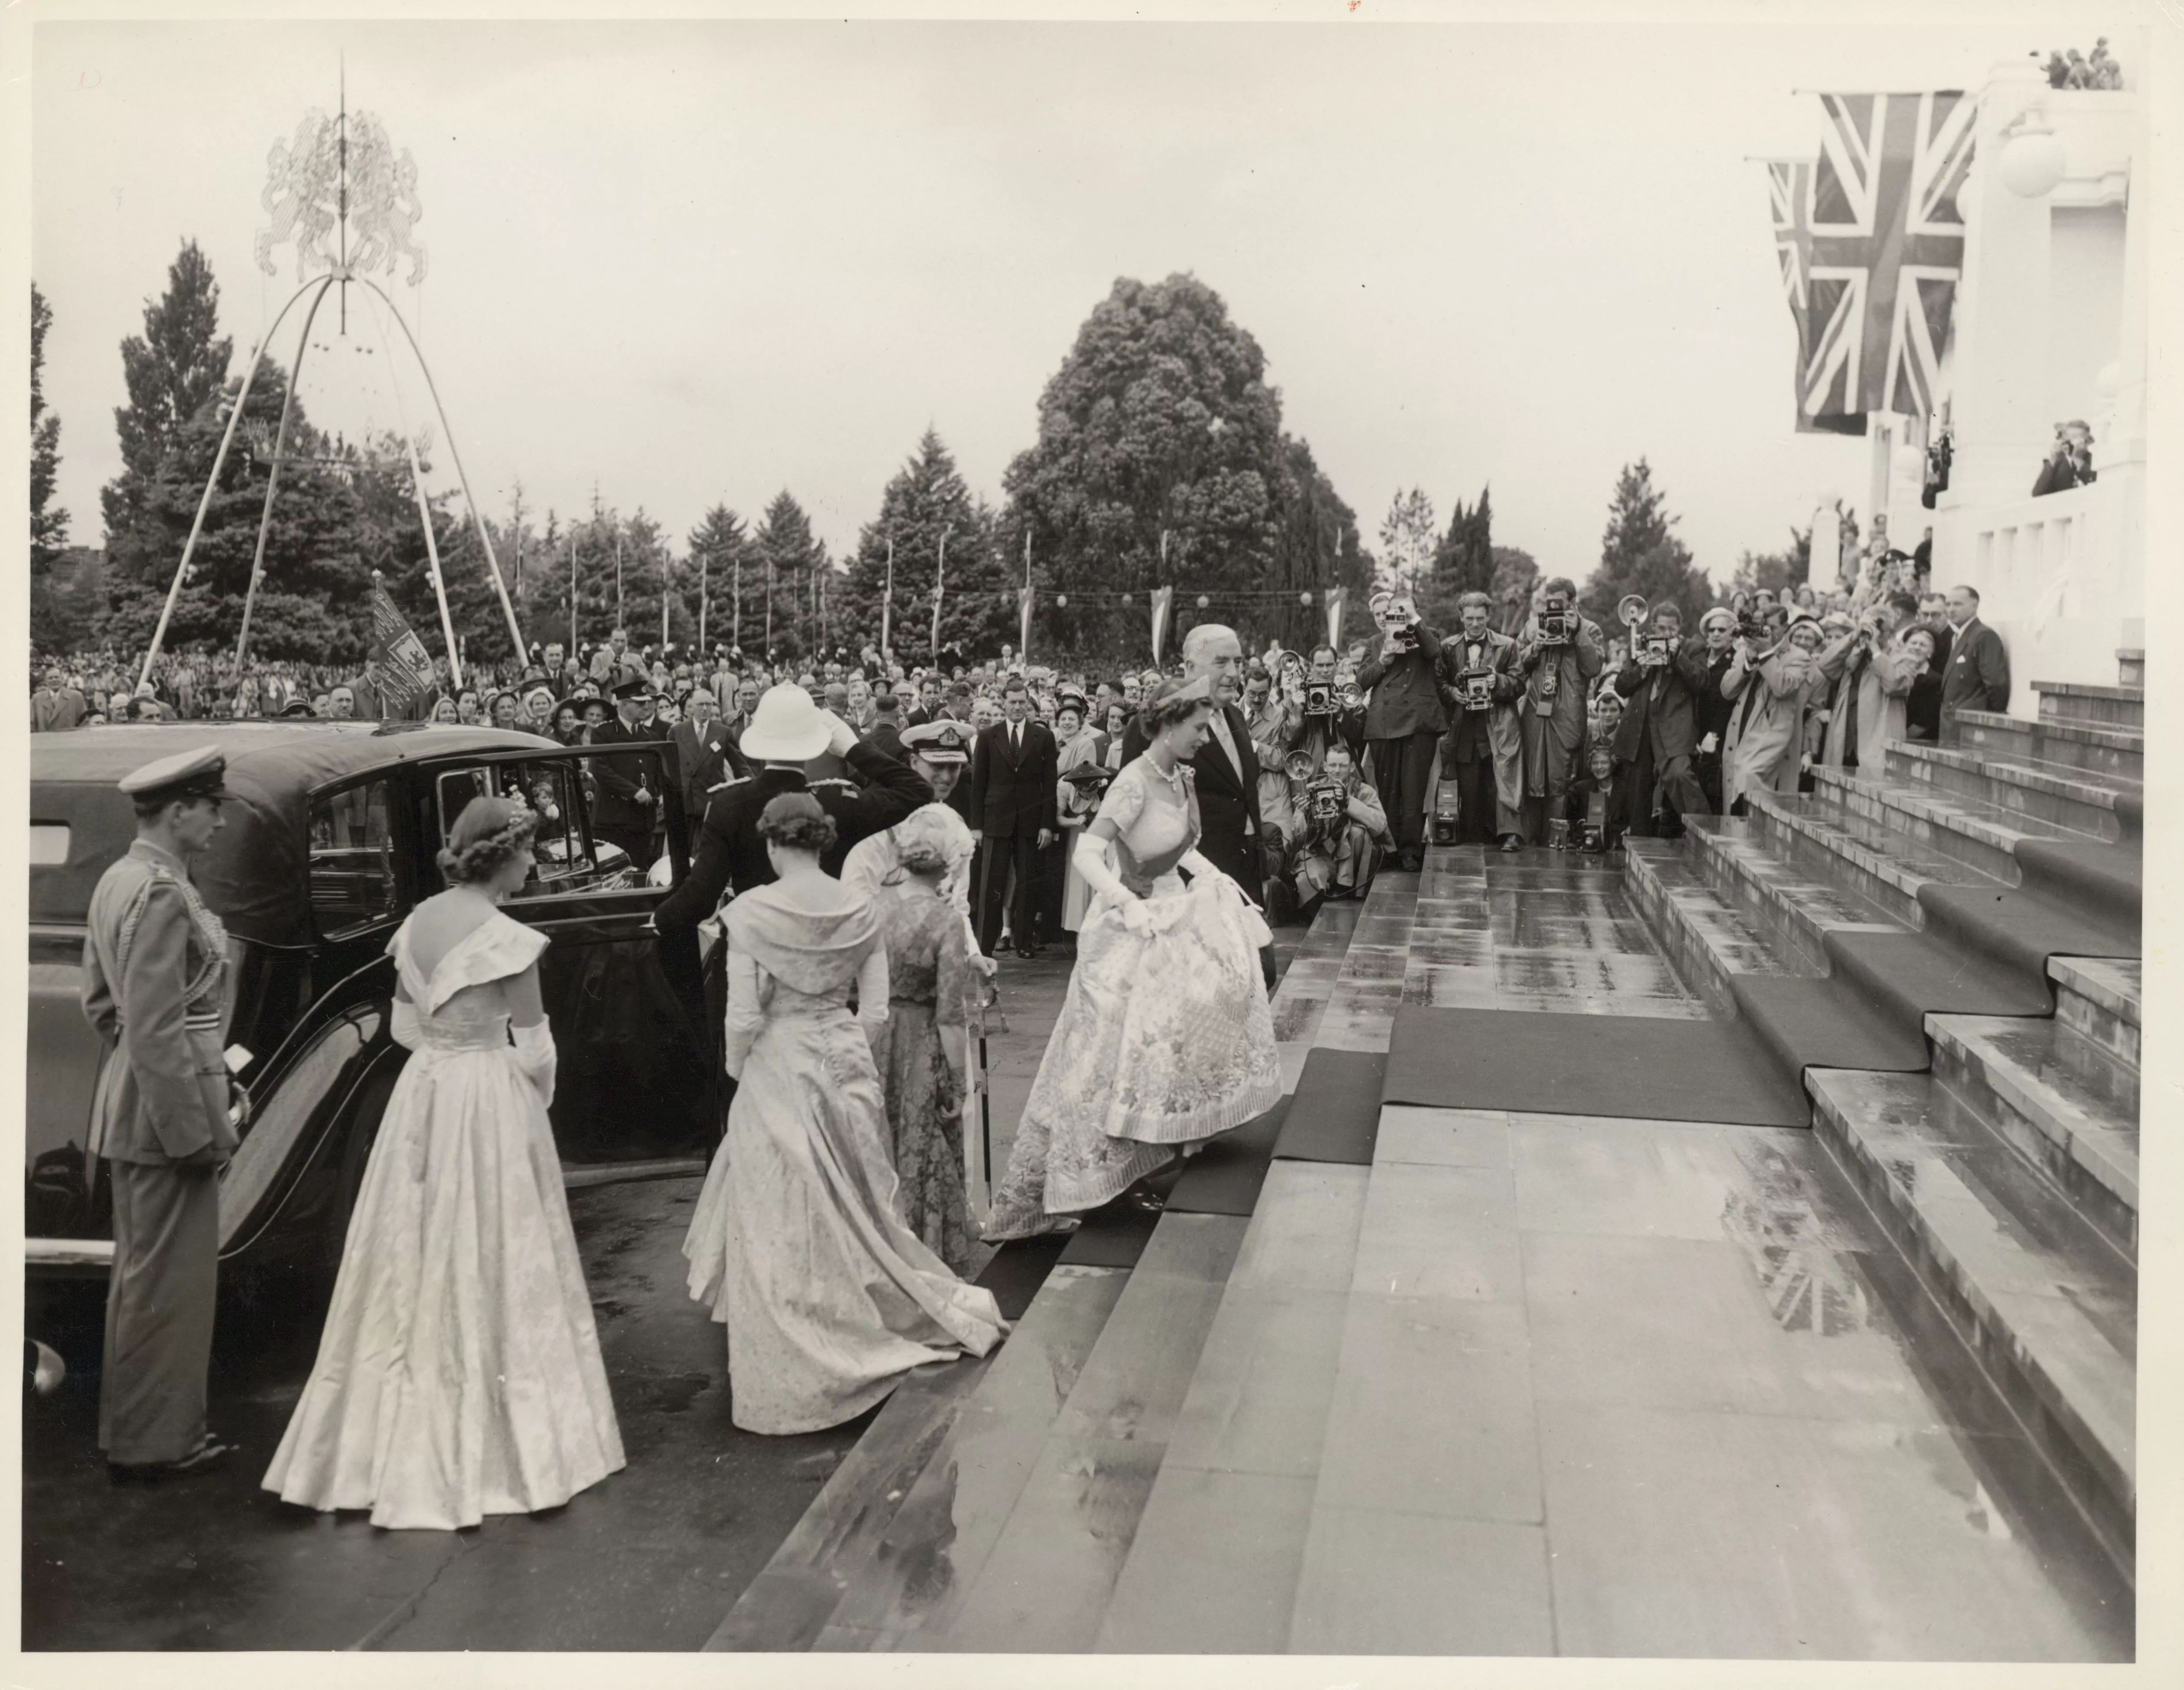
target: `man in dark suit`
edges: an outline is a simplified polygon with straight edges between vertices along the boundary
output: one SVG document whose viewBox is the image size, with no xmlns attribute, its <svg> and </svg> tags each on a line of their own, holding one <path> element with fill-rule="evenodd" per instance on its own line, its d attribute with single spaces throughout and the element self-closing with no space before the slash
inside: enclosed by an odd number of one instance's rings
<svg viewBox="0 0 2184 1690">
<path fill-rule="evenodd" d="M 1650 633 L 1641 636 L 1638 658 L 1618 670 L 1613 684 L 1627 703 L 1613 743 L 1615 763 L 1630 770 L 1628 831 L 1641 837 L 1680 837 L 1685 814 L 1712 813 L 1692 764 L 1698 737 L 1696 699 L 1709 685 L 1709 659 L 1703 637 L 1683 640 L 1680 607 L 1665 602 L 1652 608 Z"/>
<path fill-rule="evenodd" d="M 586 760 L 597 787 L 592 817 L 592 832 L 621 848 L 640 873 L 649 869 L 656 855 L 664 779 L 661 756 L 655 751 L 593 756 Z M 593 730 L 591 743 L 595 748 L 644 742 L 659 737 L 642 725 L 653 702 L 652 683 L 642 671 L 632 669 L 610 688 L 616 714 Z"/>
<path fill-rule="evenodd" d="M 1050 730 L 1030 717 L 1028 689 L 1021 677 L 1011 677 L 1002 695 L 1004 720 L 980 734 L 972 753 L 971 809 L 984 846 L 979 867 L 978 930 L 981 949 L 990 957 L 998 945 L 1005 898 L 1018 956 L 1033 957 L 1041 948 L 1034 933 L 1039 855 L 1051 847 L 1057 835 L 1057 748 Z M 1014 875 L 1014 898 L 1008 899 L 1008 882 Z"/>
<path fill-rule="evenodd" d="M 872 705 L 874 714 L 872 725 L 862 735 L 864 743 L 899 760 L 908 761 L 902 742 L 899 698 L 890 691 L 880 691 L 873 695 Z"/>
<path fill-rule="evenodd" d="M 1427 786 L 1436 744 L 1448 726 L 1436 671 L 1444 642 L 1439 633 L 1418 619 L 1407 591 L 1375 601 L 1374 612 L 1384 630 L 1379 643 L 1357 675 L 1358 686 L 1368 692 L 1366 734 L 1372 759 L 1372 778 L 1388 814 L 1402 870 L 1415 871 L 1423 867 L 1423 832 Z"/>
<path fill-rule="evenodd" d="M 1960 709 L 1999 713 L 2006 710 L 2011 684 L 2008 656 L 1999 634 L 1978 620 L 1980 596 L 1975 589 L 1962 584 L 1949 590 L 1947 615 L 1954 632 L 1941 699 L 1943 720 Z"/>
<path fill-rule="evenodd" d="M 1267 871 L 1262 855 L 1263 826 L 1258 807 L 1260 766 L 1240 704 L 1245 663 L 1240 643 L 1233 631 L 1219 625 L 1201 624 L 1188 631 L 1182 652 L 1186 679 L 1206 678 L 1216 703 L 1206 741 L 1191 761 L 1200 813 L 1200 853 L 1236 882 L 1255 905 L 1264 905 Z M 1134 713 L 1125 732 L 1122 761 L 1125 764 L 1145 753 L 1148 739 Z M 1271 948 L 1261 952 L 1262 966 L 1271 990 L 1274 976 Z"/>
<path fill-rule="evenodd" d="M 1931 637 L 1934 649 L 1924 671 L 1914 678 L 1907 701 L 1907 737 L 1915 741 L 1936 742 L 1940 739 L 1942 690 L 1947 679 L 1954 634 L 1948 620 L 1947 594 L 1930 592 L 1921 597 L 1918 622 Z"/>
<path fill-rule="evenodd" d="M 717 713 L 712 692 L 701 686 L 690 694 L 687 714 L 673 726 L 668 737 L 677 747 L 686 814 L 694 826 L 703 818 L 709 792 L 733 775 L 740 777 L 750 770 L 734 743 L 727 723 Z"/>
<path fill-rule="evenodd" d="M 1460 843 L 1502 843 L 1506 851 L 1521 845 L 1523 793 L 1522 731 L 1515 704 L 1523 686 L 1513 668 L 1516 641 L 1491 628 L 1492 601 L 1486 592 L 1463 593 L 1457 604 L 1462 627 L 1444 641 L 1439 665 L 1444 703 L 1452 718 L 1451 728 L 1440 744 L 1441 779 L 1457 782 Z M 1485 677 L 1474 693 L 1471 678 Z M 1474 701 L 1483 692 L 1483 706 Z"/>
</svg>

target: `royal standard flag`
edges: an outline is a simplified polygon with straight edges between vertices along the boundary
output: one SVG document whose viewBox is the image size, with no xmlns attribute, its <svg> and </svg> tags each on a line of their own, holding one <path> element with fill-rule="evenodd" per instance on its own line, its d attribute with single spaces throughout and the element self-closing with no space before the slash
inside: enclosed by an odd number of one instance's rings
<svg viewBox="0 0 2184 1690">
<path fill-rule="evenodd" d="M 420 705 L 432 697 L 437 684 L 432 664 L 421 642 L 409 627 L 376 572 L 369 592 L 373 644 L 369 676 L 380 698 L 382 715 L 392 720 L 421 715 Z"/>
<path fill-rule="evenodd" d="M 1913 94 L 1824 94 L 1821 152 L 1808 168 L 1795 164 L 1770 164 L 1770 189 L 1775 195 L 1776 242 L 1800 343 L 1797 408 L 1800 429 L 1842 429 L 1872 410 L 1925 416 L 1933 409 L 1962 264 L 1965 230 L 1955 198 L 1971 161 L 1975 104 L 1957 90 Z"/>
</svg>

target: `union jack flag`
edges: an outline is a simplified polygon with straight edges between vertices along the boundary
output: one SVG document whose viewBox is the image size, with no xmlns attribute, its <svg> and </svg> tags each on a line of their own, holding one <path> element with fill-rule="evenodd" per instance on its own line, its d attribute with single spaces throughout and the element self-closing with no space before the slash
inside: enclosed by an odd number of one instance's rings
<svg viewBox="0 0 2184 1690">
<path fill-rule="evenodd" d="M 1821 150 L 1816 160 L 1769 164 L 1776 240 L 1786 295 L 1798 329 L 1797 427 L 1841 431 L 1873 410 L 1926 416 L 1933 409 L 1962 262 L 1965 230 L 1954 198 L 1971 162 L 1975 104 L 1958 90 L 1922 94 L 1824 94 Z"/>
</svg>

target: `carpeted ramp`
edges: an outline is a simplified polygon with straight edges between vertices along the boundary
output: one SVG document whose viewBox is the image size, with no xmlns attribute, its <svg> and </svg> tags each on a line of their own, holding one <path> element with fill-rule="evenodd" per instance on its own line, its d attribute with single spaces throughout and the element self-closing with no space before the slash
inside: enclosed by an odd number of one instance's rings
<svg viewBox="0 0 2184 1690">
<path fill-rule="evenodd" d="M 1811 1109 L 1800 1084 L 1752 1029 L 1737 1023 L 1658 1017 L 1580 1015 L 1552 1012 L 1405 1006 L 1393 1018 L 1383 1102 L 1434 1107 L 1771 1126 L 1808 1126 Z"/>
<path fill-rule="evenodd" d="M 1308 1055 L 1289 1104 L 1273 1154 L 1278 1158 L 1353 1165 L 1368 1165 L 1373 1160 L 1385 1074 L 1390 1059 L 1379 1053 L 1315 1048 Z"/>
<path fill-rule="evenodd" d="M 1212 1139 L 1187 1161 L 1166 1206 L 1170 1212 L 1248 1216 L 1254 1212 L 1290 1102 L 1286 1098 L 1265 1114 Z"/>
</svg>

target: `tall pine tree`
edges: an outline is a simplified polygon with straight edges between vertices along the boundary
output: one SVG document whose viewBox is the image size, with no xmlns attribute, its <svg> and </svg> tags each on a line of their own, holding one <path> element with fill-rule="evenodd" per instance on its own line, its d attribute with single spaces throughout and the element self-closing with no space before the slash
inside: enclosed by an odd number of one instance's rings
<svg viewBox="0 0 2184 1690">
<path fill-rule="evenodd" d="M 755 547 L 742 517 L 725 505 L 716 504 L 687 539 L 686 594 L 700 615 L 702 642 L 705 650 L 739 642 L 734 604 L 743 581 L 748 578 Z"/>
<path fill-rule="evenodd" d="M 768 504 L 754 538 L 757 567 L 756 595 L 746 591 L 745 650 L 767 646 L 767 662 L 817 661 L 821 634 L 817 587 L 820 573 L 829 569 L 825 548 L 812 531 L 807 514 L 785 488 Z"/>
<path fill-rule="evenodd" d="M 1643 457 L 1620 471 L 1603 537 L 1602 561 L 1580 592 L 1581 609 L 1612 637 L 1620 627 L 1615 609 L 1624 596 L 1635 592 L 1652 604 L 1672 601 L 1680 608 L 1687 628 L 1695 626 L 1697 614 L 1713 602 L 1713 590 L 1705 574 L 1694 567 L 1689 549 L 1673 532 L 1679 519 L 1666 509 L 1665 496 L 1652 485 L 1649 464 Z"/>
<path fill-rule="evenodd" d="M 1021 526 L 1002 533 L 971 492 L 938 432 L 928 427 L 911 457 L 883 489 L 879 513 L 862 531 L 840 586 L 840 620 L 859 644 L 880 639 L 883 600 L 891 603 L 889 643 L 900 659 L 911 664 L 928 660 L 933 648 L 933 591 L 938 579 L 942 589 L 939 645 L 979 659 L 997 656 L 1001 644 L 1015 641 L 1018 609 L 1011 588 L 1021 582 Z M 940 579 L 942 534 L 948 536 L 944 579 Z M 889 598 L 888 556 L 893 541 L 893 589 Z"/>
</svg>

